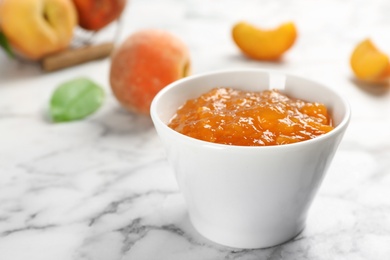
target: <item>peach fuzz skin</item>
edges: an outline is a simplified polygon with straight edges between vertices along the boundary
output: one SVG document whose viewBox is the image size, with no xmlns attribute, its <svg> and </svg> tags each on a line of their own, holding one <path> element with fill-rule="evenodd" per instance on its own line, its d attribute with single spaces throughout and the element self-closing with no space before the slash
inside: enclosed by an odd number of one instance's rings
<svg viewBox="0 0 390 260">
<path fill-rule="evenodd" d="M 149 115 L 151 103 L 154 97 L 162 88 L 175 81 L 188 75 L 190 71 L 190 63 L 189 50 L 183 42 L 173 35 L 165 31 L 157 30 L 142 30 L 128 37 L 119 48 L 114 51 L 112 58 L 110 72 L 110 81 L 112 90 L 117 99 L 124 107 L 130 111 L 142 114 Z"/>
<path fill-rule="evenodd" d="M 73 30 L 77 24 L 77 14 L 72 2 L 68 0 L 2 0 L 0 3 L 0 9 L 1 29 L 13 47 L 25 57 L 34 60 L 38 60 L 47 55 L 64 49 L 68 47 L 73 36 Z"/>
</svg>

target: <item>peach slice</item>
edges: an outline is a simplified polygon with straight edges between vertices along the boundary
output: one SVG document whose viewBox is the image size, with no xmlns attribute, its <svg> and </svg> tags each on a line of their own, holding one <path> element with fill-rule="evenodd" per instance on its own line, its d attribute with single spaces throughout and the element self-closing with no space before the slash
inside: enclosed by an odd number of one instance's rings
<svg viewBox="0 0 390 260">
<path fill-rule="evenodd" d="M 351 55 L 350 62 L 353 71 L 356 77 L 361 80 L 377 82 L 386 79 L 390 74 L 390 65 L 388 56 L 379 50 L 373 43 L 370 39 L 366 39 L 358 44 Z"/>
<path fill-rule="evenodd" d="M 242 52 L 250 58 L 261 60 L 277 60 L 290 48 L 291 48 L 295 41 L 297 36 L 297 31 L 293 22 L 285 23 L 274 29 L 270 30 L 265 30 L 254 26 L 245 22 L 239 22 L 232 28 L 232 35 L 235 42 Z"/>
</svg>

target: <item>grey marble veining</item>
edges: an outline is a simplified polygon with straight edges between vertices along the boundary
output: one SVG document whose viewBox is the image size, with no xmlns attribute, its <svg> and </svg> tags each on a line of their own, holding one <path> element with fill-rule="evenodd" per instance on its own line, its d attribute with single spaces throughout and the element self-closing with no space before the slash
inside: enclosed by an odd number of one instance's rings
<svg viewBox="0 0 390 260">
<path fill-rule="evenodd" d="M 347 96 L 352 108 L 351 123 L 310 211 L 305 230 L 294 239 L 282 245 L 266 249 L 240 250 L 217 245 L 201 237 L 189 223 L 184 200 L 179 192 L 171 169 L 166 160 L 163 149 L 149 118 L 128 113 L 120 107 L 112 95 L 108 83 L 109 60 L 98 61 L 61 71 L 45 74 L 34 63 L 9 60 L 0 52 L 0 260 L 80 260 L 219 259 L 242 260 L 263 259 L 314 260 L 341 259 L 345 260 L 390 259 L 390 97 L 388 88 L 370 89 L 354 80 L 349 65 L 349 56 L 357 42 L 370 36 L 382 50 L 390 54 L 390 2 L 384 0 L 362 1 L 316 1 L 300 0 L 296 1 L 170 0 L 131 0 L 123 18 L 120 42 L 129 34 L 141 28 L 159 28 L 168 30 L 182 38 L 190 48 L 194 74 L 214 70 L 233 68 L 269 68 L 311 78 L 333 87 Z M 230 30 L 235 21 L 246 19 L 259 24 L 273 25 L 288 19 L 294 20 L 298 26 L 299 38 L 292 50 L 278 63 L 251 61 L 241 55 L 231 39 Z M 77 76 L 87 76 L 100 83 L 106 89 L 107 99 L 102 109 L 88 119 L 71 123 L 53 124 L 46 118 L 47 103 L 54 88 L 60 83 Z M 111 35 L 113 28 L 109 28 L 100 36 Z"/>
</svg>

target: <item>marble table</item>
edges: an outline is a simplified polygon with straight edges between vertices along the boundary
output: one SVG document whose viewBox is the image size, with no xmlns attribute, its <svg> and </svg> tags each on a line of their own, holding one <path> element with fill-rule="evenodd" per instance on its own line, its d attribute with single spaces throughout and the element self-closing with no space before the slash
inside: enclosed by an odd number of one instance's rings
<svg viewBox="0 0 390 260">
<path fill-rule="evenodd" d="M 390 53 L 390 2 L 383 0 L 362 1 L 346 0 L 293 1 L 173 0 L 131 0 L 122 19 L 122 29 L 118 42 L 123 41 L 130 33 L 143 28 L 158 28 L 170 31 L 185 41 L 191 51 L 193 74 L 216 70 L 236 68 L 268 68 L 306 77 L 328 85 L 347 96 L 352 108 L 351 122 L 332 164 L 310 210 L 305 230 L 293 240 L 273 248 L 245 250 L 225 247 L 206 240 L 195 231 L 189 222 L 185 205 L 150 118 L 132 114 L 121 108 L 111 93 L 108 81 L 109 59 L 102 60 L 51 73 L 43 73 L 39 66 L 30 62 L 9 60 L 0 53 L 0 260 L 51 260 L 206 259 L 309 259 L 313 260 L 342 259 L 346 260 L 390 259 L 390 100 L 389 87 L 377 87 L 367 86 L 354 80 L 349 65 L 349 59 L 352 49 L 360 40 L 370 36 L 384 52 Z M 290 19 L 295 21 L 299 30 L 299 38 L 294 46 L 279 63 L 252 61 L 241 55 L 231 39 L 230 32 L 232 25 L 239 20 L 246 20 L 269 27 Z M 47 118 L 47 104 L 52 92 L 59 83 L 79 76 L 87 76 L 103 86 L 107 97 L 105 104 L 96 114 L 84 120 L 68 123 L 54 124 Z M 108 37 L 112 30 L 108 28 L 104 34 Z"/>
</svg>

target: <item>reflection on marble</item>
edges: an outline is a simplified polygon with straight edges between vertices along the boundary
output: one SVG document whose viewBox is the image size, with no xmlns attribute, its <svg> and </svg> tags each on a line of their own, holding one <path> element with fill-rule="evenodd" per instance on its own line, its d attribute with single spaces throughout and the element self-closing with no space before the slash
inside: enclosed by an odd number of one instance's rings
<svg viewBox="0 0 390 260">
<path fill-rule="evenodd" d="M 268 249 L 240 250 L 217 245 L 198 235 L 189 222 L 184 202 L 150 119 L 128 113 L 120 108 L 110 91 L 108 83 L 109 60 L 98 61 L 50 74 L 43 74 L 38 66 L 28 62 L 8 61 L 4 54 L 0 55 L 0 260 L 55 260 L 200 259 L 309 259 L 313 260 L 332 259 L 388 259 L 390 255 L 390 98 L 387 86 L 380 95 L 374 95 L 352 79 L 348 61 L 351 50 L 358 41 L 366 37 L 372 37 L 384 51 L 390 54 L 390 17 L 390 2 L 384 0 L 362 1 L 345 0 L 295 1 L 173 0 L 132 0 L 127 8 L 120 41 L 132 32 L 141 28 L 159 28 L 169 30 L 183 39 L 191 49 L 194 73 L 220 69 L 250 67 L 275 69 L 314 79 L 333 87 L 347 96 L 351 104 L 353 114 L 350 126 L 309 213 L 306 228 L 300 235 L 288 243 Z M 280 63 L 274 63 L 251 61 L 241 56 L 229 37 L 231 25 L 240 19 L 271 25 L 290 18 L 297 22 L 300 34 L 298 42 Z M 108 99 L 100 111 L 86 120 L 61 124 L 51 124 L 46 115 L 47 103 L 53 89 L 61 82 L 81 75 L 90 77 L 105 87 Z"/>
</svg>

